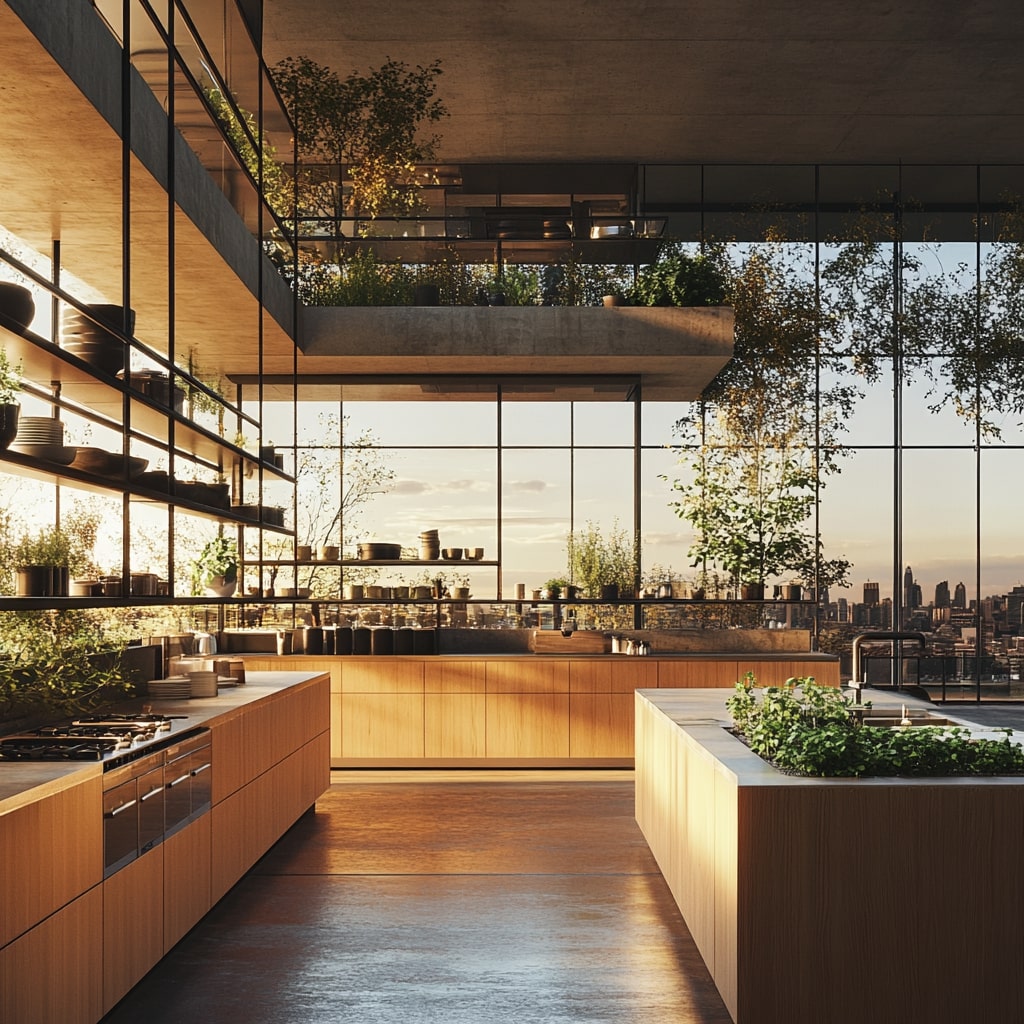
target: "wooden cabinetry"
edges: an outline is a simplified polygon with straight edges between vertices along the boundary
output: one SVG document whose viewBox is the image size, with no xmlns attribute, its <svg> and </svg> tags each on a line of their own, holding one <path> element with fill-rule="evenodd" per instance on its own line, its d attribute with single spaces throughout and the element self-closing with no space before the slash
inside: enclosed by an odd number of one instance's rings
<svg viewBox="0 0 1024 1024">
<path fill-rule="evenodd" d="M 101 886 L 97 885 L 51 915 L 17 939 L 0 949 L 0 1021 L 11 1024 L 93 1024 L 103 1015 L 103 895 Z"/>
<path fill-rule="evenodd" d="M 0 817 L 0 946 L 10 942 L 42 920 L 102 881 L 103 873 L 102 814 L 102 781 L 98 771 L 94 775 L 36 801 L 30 802 Z"/>
<path fill-rule="evenodd" d="M 103 881 L 103 996 L 104 1012 L 109 1011 L 149 970 L 164 955 L 164 850 L 161 844 Z"/>
<path fill-rule="evenodd" d="M 211 810 L 120 870 L 103 879 L 102 782 L 99 766 L 81 768 L 82 780 L 50 784 L 38 799 L 31 799 L 31 789 L 0 820 L 0 1022 L 15 1024 L 94 1024 L 169 950 L 329 786 L 329 734 L 330 678 L 324 673 L 280 689 L 208 721 L 212 733 L 214 804 Z"/>
</svg>

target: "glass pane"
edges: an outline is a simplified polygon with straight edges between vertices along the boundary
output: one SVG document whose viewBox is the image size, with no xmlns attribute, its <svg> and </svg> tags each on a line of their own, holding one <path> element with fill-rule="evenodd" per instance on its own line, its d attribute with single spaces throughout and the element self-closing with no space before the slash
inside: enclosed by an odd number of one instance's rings
<svg viewBox="0 0 1024 1024">
<path fill-rule="evenodd" d="M 633 402 L 623 403 L 609 403 L 605 402 L 589 403 L 578 402 L 573 404 L 573 438 L 576 445 L 591 445 L 632 446 L 634 427 L 634 406 Z"/>
<path fill-rule="evenodd" d="M 505 450 L 503 457 L 502 519 L 503 523 L 503 574 L 508 589 L 515 582 L 524 582 L 530 589 L 541 586 L 547 579 L 565 575 L 567 571 L 566 539 L 570 531 L 571 515 L 571 495 L 569 485 L 571 466 L 569 451 Z"/>
<path fill-rule="evenodd" d="M 502 403 L 502 444 L 508 446 L 535 445 L 568 445 L 571 440 L 571 405 L 563 403 L 507 402 Z"/>
</svg>

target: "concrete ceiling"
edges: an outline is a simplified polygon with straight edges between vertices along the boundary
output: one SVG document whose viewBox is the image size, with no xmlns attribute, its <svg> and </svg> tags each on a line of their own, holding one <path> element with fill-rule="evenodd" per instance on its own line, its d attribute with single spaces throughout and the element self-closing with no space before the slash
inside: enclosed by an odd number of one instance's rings
<svg viewBox="0 0 1024 1024">
<path fill-rule="evenodd" d="M 342 73 L 376 67 L 388 57 L 418 65 L 441 59 L 444 70 L 438 92 L 452 113 L 443 126 L 442 161 L 614 161 L 706 163 L 1024 162 L 1024 78 L 1019 57 L 1024 39 L 1024 5 L 1017 0 L 735 0 L 492 0 L 387 0 L 264 0 L 264 49 L 269 64 L 289 55 L 305 55 Z"/>
</svg>

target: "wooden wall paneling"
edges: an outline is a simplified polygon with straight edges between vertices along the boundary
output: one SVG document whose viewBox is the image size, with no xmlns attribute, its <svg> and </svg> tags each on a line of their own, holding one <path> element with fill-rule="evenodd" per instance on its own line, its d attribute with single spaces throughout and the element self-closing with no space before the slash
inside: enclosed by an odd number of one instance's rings
<svg viewBox="0 0 1024 1024">
<path fill-rule="evenodd" d="M 489 693 L 486 702 L 487 757 L 569 757 L 569 693 Z"/>
<path fill-rule="evenodd" d="M 102 881 L 103 871 L 102 833 L 102 780 L 98 774 L 51 795 L 0 816 L 0 946 L 8 943 L 44 918 Z"/>
<path fill-rule="evenodd" d="M 569 700 L 569 757 L 633 758 L 634 746 L 633 710 L 634 702 L 632 693 L 571 693 Z"/>
<path fill-rule="evenodd" d="M 486 663 L 486 688 L 488 693 L 567 693 L 569 689 L 569 660 L 523 657 L 513 660 L 491 661 Z"/>
<path fill-rule="evenodd" d="M 346 758 L 355 757 L 424 757 L 424 695 L 420 692 L 344 692 L 343 697 L 342 722 L 342 756 Z"/>
<path fill-rule="evenodd" d="M 372 659 L 363 660 L 359 659 L 342 661 L 341 693 L 422 693 L 424 682 L 424 660 L 379 656 Z"/>
<path fill-rule="evenodd" d="M 7 1024 L 94 1024 L 105 1012 L 103 997 L 103 888 L 97 885 L 0 950 L 0 1020 Z"/>
<path fill-rule="evenodd" d="M 427 692 L 424 698 L 424 755 L 429 758 L 482 758 L 487 754 L 486 735 L 486 718 L 487 696 L 482 693 L 445 693 Z"/>
<path fill-rule="evenodd" d="M 164 860 L 164 931 L 163 936 L 164 952 L 169 951 L 212 906 L 211 889 L 211 817 L 206 814 L 168 838 L 163 844 Z"/>
<path fill-rule="evenodd" d="M 150 969 L 164 954 L 164 892 L 163 877 L 164 853 L 162 843 L 103 881 L 103 995 L 104 1013 L 112 1008 Z"/>
</svg>

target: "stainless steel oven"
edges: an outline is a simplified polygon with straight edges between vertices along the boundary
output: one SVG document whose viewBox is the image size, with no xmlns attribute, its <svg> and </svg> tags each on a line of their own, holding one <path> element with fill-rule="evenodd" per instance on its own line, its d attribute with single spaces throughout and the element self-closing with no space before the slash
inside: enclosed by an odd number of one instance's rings
<svg viewBox="0 0 1024 1024">
<path fill-rule="evenodd" d="M 212 770 L 210 730 L 204 728 L 194 730 L 173 740 L 167 738 L 145 748 L 140 748 L 112 760 L 104 775 L 103 800 L 104 878 L 121 869 L 210 808 Z"/>
</svg>

